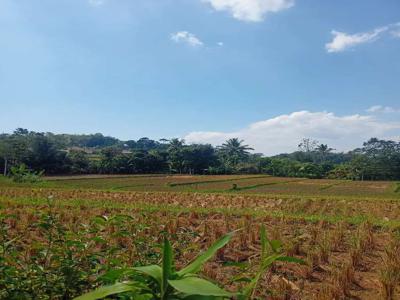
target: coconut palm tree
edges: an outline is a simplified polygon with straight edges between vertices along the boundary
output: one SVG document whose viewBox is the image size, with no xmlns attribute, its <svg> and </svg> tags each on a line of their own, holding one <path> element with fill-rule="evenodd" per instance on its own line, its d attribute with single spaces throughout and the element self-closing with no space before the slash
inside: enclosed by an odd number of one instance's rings
<svg viewBox="0 0 400 300">
<path fill-rule="evenodd" d="M 255 150 L 252 148 L 248 146 L 250 145 L 244 145 L 243 143 L 244 141 L 237 138 L 231 138 L 224 143 L 219 147 L 218 148 L 224 160 L 229 163 L 235 167 L 239 162 L 244 160 L 248 157 L 250 153 L 249 150 Z"/>
<path fill-rule="evenodd" d="M 319 145 L 318 145 L 316 149 L 320 154 L 322 158 L 323 161 L 325 161 L 326 156 L 333 150 L 335 149 L 328 147 L 328 145 L 326 144 L 321 144 Z"/>
</svg>

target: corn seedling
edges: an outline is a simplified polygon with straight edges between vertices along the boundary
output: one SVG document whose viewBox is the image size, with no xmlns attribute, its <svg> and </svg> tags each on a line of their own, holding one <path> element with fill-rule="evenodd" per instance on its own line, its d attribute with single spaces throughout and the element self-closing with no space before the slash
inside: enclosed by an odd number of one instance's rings
<svg viewBox="0 0 400 300">
<path fill-rule="evenodd" d="M 119 282 L 109 286 L 105 286 L 76 298 L 74 300 L 90 300 L 101 299 L 113 295 L 128 293 L 136 299 L 157 299 L 161 300 L 174 299 L 186 299 L 189 297 L 209 297 L 206 299 L 215 299 L 230 298 L 232 294 L 220 288 L 211 282 L 199 277 L 196 274 L 201 268 L 204 263 L 214 256 L 215 253 L 229 242 L 233 234 L 231 233 L 224 236 L 216 242 L 206 251 L 200 255 L 191 263 L 177 272 L 174 265 L 173 256 L 173 250 L 169 241 L 166 237 L 164 238 L 162 262 L 162 266 L 154 265 L 136 267 L 126 270 L 125 274 L 130 273 L 134 279 L 129 281 Z"/>
<path fill-rule="evenodd" d="M 278 261 L 291 262 L 302 264 L 304 264 L 304 261 L 293 257 L 283 255 L 282 243 L 278 240 L 272 240 L 268 239 L 264 225 L 262 225 L 260 234 L 261 240 L 261 253 L 260 262 L 257 273 L 247 286 L 243 291 L 238 293 L 237 297 L 239 300 L 252 299 L 255 293 L 258 284 L 264 273 L 272 266 L 274 262 Z"/>
</svg>

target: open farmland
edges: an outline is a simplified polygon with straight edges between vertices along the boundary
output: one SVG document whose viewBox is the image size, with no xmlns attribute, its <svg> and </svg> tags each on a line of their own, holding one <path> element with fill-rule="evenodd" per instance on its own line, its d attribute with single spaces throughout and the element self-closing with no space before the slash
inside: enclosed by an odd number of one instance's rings
<svg viewBox="0 0 400 300">
<path fill-rule="evenodd" d="M 55 177 L 36 184 L 17 184 L 4 179 L 0 179 L 0 209 L 1 215 L 0 240 L 2 255 L 0 271 L 0 299 L 9 299 L 11 294 L 18 299 L 69 299 L 99 285 L 110 282 L 108 270 L 159 262 L 162 237 L 165 232 L 169 235 L 176 253 L 178 265 L 183 266 L 223 234 L 240 228 L 230 243 L 218 253 L 216 257 L 204 266 L 202 273 L 233 292 L 245 284 L 243 278 L 252 277 L 260 255 L 260 227 L 264 224 L 271 239 L 282 240 L 286 254 L 302 259 L 308 264 L 302 265 L 278 262 L 263 277 L 256 296 L 263 300 L 269 296 L 273 299 L 399 299 L 400 249 L 400 201 L 399 185 L 394 182 L 365 182 L 284 178 L 257 175 L 225 176 L 106 176 L 66 178 Z"/>
<path fill-rule="evenodd" d="M 41 188 L 89 190 L 124 191 L 183 192 L 228 193 L 239 194 L 258 194 L 274 196 L 299 196 L 333 198 L 347 198 L 400 199 L 400 183 L 388 181 L 356 181 L 340 180 L 272 177 L 267 175 L 220 175 L 216 176 L 162 175 L 132 175 L 128 176 L 108 175 L 97 175 L 91 176 L 49 177 L 43 182 L 32 187 Z M 0 187 L 6 188 L 11 186 L 22 187 L 8 180 L 0 179 Z"/>
</svg>

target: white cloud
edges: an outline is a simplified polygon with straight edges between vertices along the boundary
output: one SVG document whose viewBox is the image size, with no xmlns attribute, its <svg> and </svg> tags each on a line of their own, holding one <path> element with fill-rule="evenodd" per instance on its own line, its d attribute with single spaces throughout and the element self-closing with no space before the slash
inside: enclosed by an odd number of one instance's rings
<svg viewBox="0 0 400 300">
<path fill-rule="evenodd" d="M 381 34 L 388 30 L 388 25 L 383 27 L 377 28 L 370 32 L 352 34 L 348 34 L 343 32 L 336 31 L 334 30 L 331 32 L 334 37 L 333 40 L 325 45 L 327 52 L 333 53 L 334 52 L 341 52 L 345 50 L 364 43 L 372 42 L 379 38 Z"/>
<path fill-rule="evenodd" d="M 171 34 L 171 40 L 172 40 L 177 43 L 185 43 L 193 47 L 200 47 L 204 45 L 202 41 L 193 34 L 187 31 L 181 31 Z"/>
<path fill-rule="evenodd" d="M 338 116 L 332 113 L 324 112 L 318 112 L 300 111 L 285 115 L 281 115 L 277 117 L 254 123 L 243 129 L 235 132 L 191 132 L 183 138 L 190 143 L 210 143 L 214 145 L 219 145 L 226 140 L 230 138 L 237 137 L 244 140 L 248 144 L 255 148 L 255 151 L 270 155 L 286 152 L 296 151 L 299 140 L 305 137 L 313 138 L 334 148 L 340 151 L 346 151 L 361 146 L 363 142 L 372 137 L 384 138 L 396 136 L 400 136 L 400 122 L 391 122 L 379 120 L 372 116 L 366 115 L 362 115 Z"/>
<path fill-rule="evenodd" d="M 400 112 L 400 109 L 396 109 L 392 107 L 389 106 L 375 105 L 367 109 L 366 111 L 372 113 L 393 113 Z"/>
<path fill-rule="evenodd" d="M 92 6 L 100 6 L 104 4 L 105 2 L 105 0 L 88 0 L 88 3 Z"/>
<path fill-rule="evenodd" d="M 224 44 L 223 42 L 218 42 L 217 45 L 222 47 Z"/>
<path fill-rule="evenodd" d="M 358 45 L 373 42 L 380 38 L 384 34 L 389 30 L 394 29 L 390 33 L 395 37 L 400 37 L 400 23 L 393 23 L 377 28 L 369 32 L 364 32 L 360 33 L 350 34 L 333 30 L 331 32 L 334 37 L 331 42 L 330 42 L 325 45 L 326 50 L 330 53 L 341 52 L 354 47 Z"/>
<path fill-rule="evenodd" d="M 293 6 L 295 1 L 293 0 L 203 0 L 203 2 L 209 3 L 215 10 L 220 11 L 227 11 L 235 18 L 239 20 L 253 22 L 259 22 L 263 20 L 265 15 L 270 12 L 278 12 L 285 9 L 289 8 Z"/>
</svg>

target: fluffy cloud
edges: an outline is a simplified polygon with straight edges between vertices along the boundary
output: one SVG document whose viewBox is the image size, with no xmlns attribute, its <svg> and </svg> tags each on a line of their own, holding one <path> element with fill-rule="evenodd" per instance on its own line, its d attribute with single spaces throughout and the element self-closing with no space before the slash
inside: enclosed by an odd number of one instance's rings
<svg viewBox="0 0 400 300">
<path fill-rule="evenodd" d="M 255 148 L 255 151 L 270 155 L 286 152 L 290 152 L 296 150 L 299 142 L 302 138 L 307 137 L 313 138 L 334 148 L 340 151 L 346 151 L 362 145 L 362 143 L 372 137 L 384 138 L 400 136 L 400 123 L 379 120 L 372 116 L 368 115 L 362 115 L 338 116 L 332 113 L 326 112 L 318 112 L 300 111 L 286 115 L 282 115 L 269 119 L 251 124 L 247 128 L 234 132 L 194 132 L 190 133 L 184 137 L 187 142 L 192 143 L 210 143 L 214 145 L 218 145 L 230 138 L 237 137 L 244 140 L 248 144 Z"/>
<path fill-rule="evenodd" d="M 361 44 L 373 42 L 380 38 L 383 34 L 392 29 L 391 34 L 395 37 L 400 37 L 400 23 L 393 23 L 388 25 L 377 28 L 369 32 L 364 32 L 360 33 L 350 34 L 333 30 L 332 33 L 333 37 L 332 41 L 325 45 L 326 50 L 330 53 L 341 52 L 354 47 Z"/>
<path fill-rule="evenodd" d="M 209 3 L 215 10 L 220 11 L 227 11 L 235 18 L 239 20 L 253 22 L 259 22 L 263 20 L 265 15 L 270 12 L 278 12 L 285 9 L 292 7 L 294 4 L 294 0 L 203 0 L 203 2 Z"/>
<path fill-rule="evenodd" d="M 372 113 L 393 113 L 400 112 L 400 109 L 396 109 L 392 107 L 379 105 L 374 105 L 367 109 L 366 111 Z"/>
<path fill-rule="evenodd" d="M 204 45 L 202 41 L 193 34 L 187 31 L 181 31 L 171 34 L 171 40 L 172 40 L 177 43 L 185 43 L 192 47 L 200 47 Z"/>
</svg>

